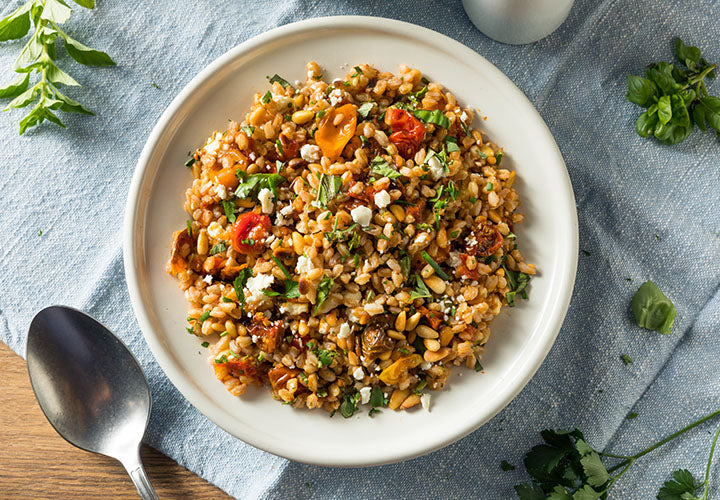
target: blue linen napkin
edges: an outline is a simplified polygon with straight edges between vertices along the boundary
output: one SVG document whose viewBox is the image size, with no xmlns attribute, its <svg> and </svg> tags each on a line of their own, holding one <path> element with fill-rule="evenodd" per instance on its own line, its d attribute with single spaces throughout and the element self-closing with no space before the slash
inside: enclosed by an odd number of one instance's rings
<svg viewBox="0 0 720 500">
<path fill-rule="evenodd" d="M 720 312 L 720 200 L 720 145 L 713 135 L 696 133 L 682 144 L 671 148 L 637 137 L 632 126 L 640 109 L 624 100 L 626 74 L 640 74 L 647 62 L 671 59 L 674 35 L 701 47 L 707 60 L 720 62 L 720 3 L 711 0 L 650 2 L 578 0 L 565 24 L 548 38 L 527 46 L 509 46 L 494 42 L 477 31 L 465 15 L 459 0 L 352 1 L 317 2 L 313 0 L 233 2 L 202 0 L 101 2 L 93 12 L 77 8 L 66 31 L 93 46 L 107 50 L 119 65 L 113 69 L 92 69 L 61 61 L 85 87 L 70 93 L 99 114 L 95 118 L 64 116 L 68 130 L 47 126 L 17 137 L 18 111 L 1 115 L 0 138 L 5 159 L 0 185 L 4 208 L 0 214 L 0 237 L 3 241 L 0 280 L 0 338 L 22 354 L 26 329 L 33 314 L 46 305 L 60 302 L 83 309 L 108 325 L 133 349 L 150 381 L 155 403 L 146 442 L 237 498 L 513 498 L 512 485 L 527 479 L 522 469 L 522 455 L 539 440 L 540 429 L 580 427 L 595 447 L 621 453 L 635 451 L 719 406 Z M 455 444 L 425 457 L 377 468 L 341 470 L 292 463 L 250 447 L 226 434 L 191 407 L 168 381 L 148 351 L 130 308 L 122 267 L 121 232 L 124 203 L 134 165 L 149 132 L 165 107 L 194 74 L 229 48 L 268 29 L 301 19 L 342 13 L 393 17 L 437 30 L 473 48 L 505 72 L 525 92 L 547 122 L 564 155 L 577 197 L 581 253 L 573 301 L 558 340 L 536 376 L 509 406 L 485 426 Z M 712 428 L 708 424 L 638 463 L 614 488 L 611 498 L 652 499 L 672 471 L 683 466 L 702 476 Z M 634 327 L 627 307 L 635 289 L 648 278 L 654 280 L 676 304 L 679 313 L 670 337 Z M 0 45 L 0 68 L 9 68 L 22 44 L 13 41 Z M 519 467 L 513 472 L 500 471 L 501 459 Z M 5 15 L 21 2 L 12 0 L 2 10 Z M 619 358 L 628 353 L 635 362 L 627 367 Z M 720 83 L 711 83 L 710 89 L 720 95 Z M 625 420 L 631 410 L 638 418 Z"/>
</svg>

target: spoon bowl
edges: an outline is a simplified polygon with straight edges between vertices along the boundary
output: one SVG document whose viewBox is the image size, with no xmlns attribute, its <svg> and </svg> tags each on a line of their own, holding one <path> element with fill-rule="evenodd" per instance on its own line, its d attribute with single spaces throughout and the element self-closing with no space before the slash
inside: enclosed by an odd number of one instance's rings
<svg viewBox="0 0 720 500">
<path fill-rule="evenodd" d="M 117 459 L 125 466 L 142 498 L 157 499 L 139 457 L 139 448 L 150 415 L 151 401 L 149 386 L 140 366 L 126 346 L 102 324 L 84 313 L 66 306 L 51 306 L 39 312 L 33 319 L 29 328 L 26 352 L 29 376 L 34 393 L 45 416 L 58 433 L 70 443 L 84 450 L 101 454 Z"/>
</svg>

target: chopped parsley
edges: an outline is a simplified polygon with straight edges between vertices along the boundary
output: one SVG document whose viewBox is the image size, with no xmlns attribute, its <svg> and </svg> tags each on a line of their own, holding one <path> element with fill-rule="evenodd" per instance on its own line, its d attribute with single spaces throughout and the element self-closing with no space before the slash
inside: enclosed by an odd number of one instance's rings
<svg viewBox="0 0 720 500">
<path fill-rule="evenodd" d="M 241 127 L 241 129 L 248 137 L 249 138 L 253 135 L 255 128 L 254 126 L 250 125 L 246 126 Z"/>
<path fill-rule="evenodd" d="M 257 196 L 257 193 L 263 188 L 269 188 L 277 200 L 277 194 L 276 187 L 286 182 L 286 178 L 278 174 L 268 174 L 260 173 L 247 175 L 241 170 L 235 171 L 241 181 L 235 190 L 235 196 L 244 199 L 250 198 L 252 196 Z"/>
<path fill-rule="evenodd" d="M 335 351 L 323 349 L 319 349 L 316 354 L 318 358 L 318 363 L 319 367 L 326 366 L 326 367 L 331 365 L 334 358 L 337 354 Z"/>
<path fill-rule="evenodd" d="M 516 295 L 520 295 L 523 299 L 527 299 L 527 292 L 525 290 L 530 279 L 530 276 L 524 273 L 511 270 L 504 263 L 502 266 L 505 271 L 506 276 L 510 290 L 510 291 L 506 293 L 506 299 L 510 307 L 514 307 Z"/>
<path fill-rule="evenodd" d="M 193 237 L 192 224 L 190 220 L 186 220 L 187 232 L 187 233 L 191 238 Z"/>
<path fill-rule="evenodd" d="M 261 100 L 264 104 L 268 104 L 272 99 L 272 93 L 269 91 L 267 91 L 263 96 L 261 99 Z"/>
<path fill-rule="evenodd" d="M 227 247 L 224 241 L 221 241 L 221 242 L 214 244 L 210 250 L 209 255 L 212 256 L 226 251 Z"/>
<path fill-rule="evenodd" d="M 431 297 L 430 292 L 420 276 L 416 274 L 415 276 L 416 280 L 416 288 L 411 292 L 410 297 L 411 301 L 420 298 L 426 298 Z"/>
<path fill-rule="evenodd" d="M 241 269 L 238 275 L 233 282 L 233 286 L 235 290 L 238 302 L 244 314 L 245 298 L 243 289 L 249 278 L 253 276 L 253 272 L 251 268 L 247 267 L 242 269 Z"/>
<path fill-rule="evenodd" d="M 447 153 L 451 153 L 456 151 L 460 151 L 460 148 L 457 142 L 457 139 L 451 136 L 447 136 L 446 139 L 446 143 Z"/>
<path fill-rule="evenodd" d="M 313 311 L 313 315 L 318 313 L 317 312 L 328 297 L 334 283 L 334 279 L 326 275 L 324 275 L 322 279 L 317 288 L 317 299 L 315 307 Z"/>
<path fill-rule="evenodd" d="M 483 366 L 481 364 L 479 360 L 476 360 L 474 367 L 474 370 L 477 372 L 479 372 L 483 370 Z"/>
<path fill-rule="evenodd" d="M 205 341 L 206 342 L 202 342 L 201 345 L 202 347 L 207 348 L 209 346 L 209 342 Z"/>
</svg>

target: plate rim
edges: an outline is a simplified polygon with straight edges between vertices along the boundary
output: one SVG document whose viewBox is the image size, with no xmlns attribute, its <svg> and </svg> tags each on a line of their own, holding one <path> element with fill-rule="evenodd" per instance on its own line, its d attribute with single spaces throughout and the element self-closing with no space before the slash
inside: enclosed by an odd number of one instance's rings
<svg viewBox="0 0 720 500">
<path fill-rule="evenodd" d="M 215 59 L 196 74 L 171 101 L 158 119 L 147 139 L 135 167 L 129 189 L 123 220 L 123 257 L 125 277 L 133 312 L 153 357 L 170 381 L 188 402 L 212 422 L 233 436 L 252 446 L 277 456 L 308 464 L 336 467 L 360 467 L 381 465 L 403 461 L 433 452 L 461 439 L 486 423 L 507 406 L 526 386 L 545 360 L 559 333 L 567 313 L 575 284 L 579 246 L 579 230 L 574 191 L 563 157 L 555 139 L 542 117 L 533 104 L 509 77 L 479 53 L 451 37 L 428 28 L 400 20 L 370 16 L 339 15 L 307 19 L 283 25 L 255 36 L 233 47 Z M 298 450 L 283 446 L 278 441 L 259 439 L 249 434 L 241 436 L 223 414 L 214 413 L 215 404 L 175 367 L 175 363 L 164 349 L 162 340 L 155 330 L 143 299 L 137 271 L 138 262 L 143 260 L 143 239 L 145 220 L 141 218 L 143 195 L 151 160 L 160 139 L 173 124 L 174 119 L 187 99 L 205 82 L 225 66 L 247 53 L 278 40 L 313 29 L 336 28 L 344 24 L 352 24 L 353 28 L 368 29 L 372 31 L 403 32 L 417 38 L 422 38 L 436 48 L 461 53 L 470 66 L 483 65 L 483 70 L 491 72 L 507 85 L 507 91 L 523 102 L 537 119 L 537 125 L 552 146 L 552 163 L 562 166 L 562 191 L 568 193 L 570 232 L 563 245 L 568 258 L 565 265 L 556 276 L 562 284 L 567 284 L 549 305 L 551 320 L 546 328 L 545 344 L 533 350 L 533 355 L 520 382 L 484 416 L 436 443 L 392 453 L 382 452 L 358 458 L 351 454 L 341 463 L 313 453 L 310 449 Z"/>
</svg>

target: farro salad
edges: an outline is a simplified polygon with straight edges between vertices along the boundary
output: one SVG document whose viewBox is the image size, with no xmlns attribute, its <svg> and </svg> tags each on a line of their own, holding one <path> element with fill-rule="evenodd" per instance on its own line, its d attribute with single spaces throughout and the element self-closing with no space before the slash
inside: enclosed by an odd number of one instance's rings
<svg viewBox="0 0 720 500">
<path fill-rule="evenodd" d="M 292 85 L 277 74 L 270 79 L 270 89 L 256 95 L 243 122 L 230 121 L 226 131 L 213 133 L 186 163 L 195 178 L 186 194 L 187 227 L 174 233 L 168 271 L 176 277 L 190 304 L 187 331 L 204 339 L 216 376 L 234 396 L 243 394 L 249 385 L 269 385 L 273 398 L 295 407 L 320 408 L 349 417 L 365 404 L 372 415 L 382 407 L 404 410 L 419 405 L 430 409 L 430 391 L 442 389 L 454 365 L 481 371 L 480 357 L 490 336 L 489 324 L 502 308 L 528 296 L 526 288 L 536 267 L 523 261 L 513 228 L 525 218 L 517 210 L 520 201 L 513 187 L 515 172 L 501 167 L 503 151 L 473 125 L 475 110 L 460 107 L 453 95 L 437 83 L 431 83 L 416 69 L 400 66 L 398 76 L 361 63 L 340 79 L 327 84 L 317 63 L 308 62 L 306 80 Z"/>
</svg>

